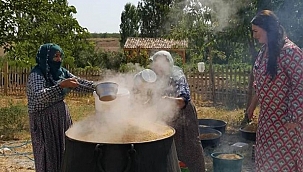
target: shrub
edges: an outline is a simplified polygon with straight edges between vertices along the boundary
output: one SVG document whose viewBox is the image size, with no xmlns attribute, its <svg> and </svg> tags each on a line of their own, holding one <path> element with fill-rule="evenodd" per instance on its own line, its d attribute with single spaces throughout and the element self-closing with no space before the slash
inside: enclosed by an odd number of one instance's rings
<svg viewBox="0 0 303 172">
<path fill-rule="evenodd" d="M 18 105 L 9 104 L 11 105 L 7 107 L 1 107 L 0 110 L 0 135 L 2 139 L 10 139 L 14 138 L 15 134 L 23 130 L 28 130 L 29 128 L 29 124 L 27 108 L 25 105 L 16 104 Z"/>
</svg>

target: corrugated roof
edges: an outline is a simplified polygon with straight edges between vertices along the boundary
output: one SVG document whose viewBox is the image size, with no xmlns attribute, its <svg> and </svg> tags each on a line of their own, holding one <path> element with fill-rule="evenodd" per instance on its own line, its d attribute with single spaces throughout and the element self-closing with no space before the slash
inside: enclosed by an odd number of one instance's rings
<svg viewBox="0 0 303 172">
<path fill-rule="evenodd" d="M 183 49 L 188 47 L 188 43 L 187 40 L 172 40 L 160 38 L 147 38 L 133 37 L 128 37 L 124 46 L 125 49 L 135 49 L 139 48 L 146 49 Z"/>
</svg>

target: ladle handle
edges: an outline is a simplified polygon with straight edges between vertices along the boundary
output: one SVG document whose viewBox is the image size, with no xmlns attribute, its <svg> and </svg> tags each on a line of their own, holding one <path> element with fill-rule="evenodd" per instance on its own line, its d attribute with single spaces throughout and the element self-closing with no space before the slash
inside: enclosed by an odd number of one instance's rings
<svg viewBox="0 0 303 172">
<path fill-rule="evenodd" d="M 79 83 L 79 86 L 89 89 L 95 91 L 95 88 L 82 84 Z"/>
</svg>

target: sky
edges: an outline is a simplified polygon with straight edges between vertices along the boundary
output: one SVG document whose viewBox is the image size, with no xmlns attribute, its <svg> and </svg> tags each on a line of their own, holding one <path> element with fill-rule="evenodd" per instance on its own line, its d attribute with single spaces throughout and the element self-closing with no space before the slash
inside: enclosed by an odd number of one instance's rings
<svg viewBox="0 0 303 172">
<path fill-rule="evenodd" d="M 121 21 L 120 19 L 122 11 L 124 10 L 124 6 L 128 3 L 132 3 L 133 5 L 137 6 L 139 0 L 68 0 L 69 7 L 70 6 L 72 5 L 76 7 L 77 13 L 77 14 L 73 16 L 76 18 L 81 26 L 88 29 L 89 32 L 94 33 L 119 33 L 120 26 L 119 28 L 119 26 Z"/>
</svg>

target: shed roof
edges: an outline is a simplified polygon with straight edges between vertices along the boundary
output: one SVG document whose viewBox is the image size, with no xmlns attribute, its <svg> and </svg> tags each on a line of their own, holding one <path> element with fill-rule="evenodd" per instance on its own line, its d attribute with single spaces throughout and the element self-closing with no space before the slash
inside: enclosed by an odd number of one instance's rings
<svg viewBox="0 0 303 172">
<path fill-rule="evenodd" d="M 159 38 L 148 38 L 132 37 L 128 37 L 126 41 L 124 47 L 124 49 L 135 49 L 139 48 L 144 49 L 184 49 L 188 47 L 188 41 L 186 40 L 174 40 Z"/>
</svg>

